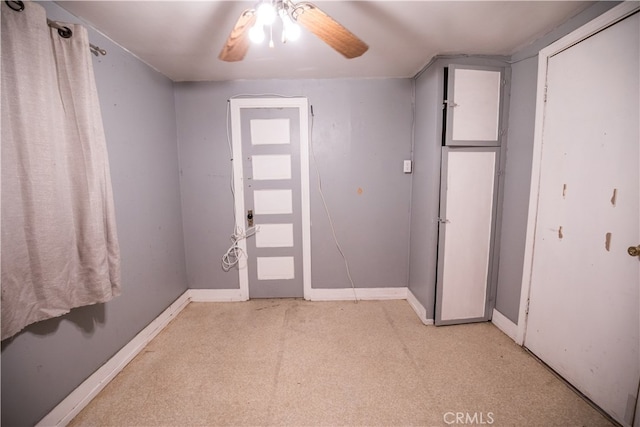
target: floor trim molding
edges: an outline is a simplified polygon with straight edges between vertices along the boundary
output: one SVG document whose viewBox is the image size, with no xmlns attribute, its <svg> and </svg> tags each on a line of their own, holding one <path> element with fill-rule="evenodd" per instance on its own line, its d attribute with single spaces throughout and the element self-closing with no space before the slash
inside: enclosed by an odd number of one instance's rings
<svg viewBox="0 0 640 427">
<path fill-rule="evenodd" d="M 133 358 L 139 354 L 141 350 L 179 314 L 191 302 L 187 290 L 136 336 L 101 367 L 82 383 L 41 420 L 35 426 L 65 426 L 83 409 L 88 405 L 91 401 Z"/>
<path fill-rule="evenodd" d="M 407 291 L 407 301 L 413 309 L 417 315 L 424 325 L 434 325 L 434 319 L 428 319 L 426 313 L 426 309 L 419 301 L 415 296 L 409 288 Z"/>
<path fill-rule="evenodd" d="M 241 289 L 190 289 L 185 293 L 187 293 L 191 302 L 223 302 L 246 301 L 247 298 L 243 296 Z"/>
<path fill-rule="evenodd" d="M 518 330 L 518 326 L 500 312 L 495 309 L 494 308 L 491 322 L 499 329 L 508 336 L 515 341 L 517 336 Z"/>
<path fill-rule="evenodd" d="M 242 301 L 246 300 L 240 289 L 188 289 L 155 319 L 110 359 L 66 397 L 50 412 L 35 425 L 40 427 L 59 426 L 66 426 L 83 409 L 88 405 L 91 401 L 132 359 L 136 357 L 153 338 L 157 335 L 191 302 L 223 302 Z M 426 319 L 426 311 L 410 290 L 406 287 L 395 287 L 391 288 L 355 288 L 355 294 L 359 300 L 379 300 L 406 299 L 421 320 L 426 325 L 433 325 L 433 319 Z M 311 301 L 331 301 L 354 300 L 354 288 L 342 288 L 340 289 L 311 289 Z"/>
<path fill-rule="evenodd" d="M 338 288 L 334 289 L 326 288 L 311 288 L 309 300 L 314 301 L 331 301 L 354 300 L 354 296 L 359 300 L 379 300 L 402 299 L 407 299 L 408 287 L 393 287 L 389 288 L 354 288 Z"/>
</svg>

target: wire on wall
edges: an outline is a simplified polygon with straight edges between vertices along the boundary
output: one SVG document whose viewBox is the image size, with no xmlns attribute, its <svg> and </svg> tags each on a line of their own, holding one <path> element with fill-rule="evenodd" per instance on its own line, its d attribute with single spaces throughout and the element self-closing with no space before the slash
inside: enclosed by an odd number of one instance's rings
<svg viewBox="0 0 640 427">
<path fill-rule="evenodd" d="M 346 272 L 354 294 L 354 301 L 358 303 L 358 299 L 354 282 L 351 275 L 348 261 L 341 246 L 338 241 L 332 218 L 325 199 L 322 184 L 321 176 L 315 154 L 313 141 L 314 115 L 313 107 L 311 104 L 310 109 L 311 114 L 310 127 L 310 149 L 315 167 L 319 192 L 330 226 L 335 244 L 345 264 Z"/>
<path fill-rule="evenodd" d="M 232 162 L 231 172 L 230 187 L 233 203 L 234 230 L 231 238 L 232 244 L 222 257 L 222 267 L 226 272 L 238 265 L 242 257 L 246 257 L 245 253 L 239 246 L 239 242 L 255 234 L 259 229 L 255 227 L 251 227 L 246 230 L 236 222 L 236 212 L 234 180 L 234 169 Z M 322 186 L 322 180 L 315 153 L 313 139 L 313 132 L 315 115 L 311 104 L 310 109 L 311 116 L 309 133 L 310 149 L 311 154 L 315 167 L 319 192 L 322 203 L 329 222 L 334 242 L 344 262 L 347 276 L 352 288 L 354 296 L 354 301 L 358 303 L 358 299 L 355 284 L 351 275 L 348 260 L 339 242 L 336 234 L 334 224 L 324 194 Z M 285 98 L 289 96 L 284 95 L 264 94 L 245 94 L 232 97 L 227 101 L 226 120 L 226 134 L 230 157 L 230 161 L 234 162 L 230 125 L 230 99 L 234 98 L 252 96 L 277 96 Z"/>
<path fill-rule="evenodd" d="M 227 102 L 226 119 L 226 133 L 228 146 L 230 155 L 231 167 L 231 172 L 230 187 L 232 198 L 234 225 L 234 229 L 231 238 L 232 244 L 222 257 L 222 267 L 225 272 L 230 270 L 239 263 L 242 257 L 246 257 L 246 255 L 239 245 L 239 242 L 255 234 L 258 230 L 257 226 L 251 227 L 245 230 L 241 225 L 237 223 L 234 184 L 233 151 L 230 133 L 230 101 Z"/>
<path fill-rule="evenodd" d="M 230 100 L 235 98 L 250 97 L 258 97 L 275 96 L 283 98 L 289 98 L 289 96 L 274 94 L 262 93 L 264 94 L 241 94 L 230 97 L 227 102 L 226 119 L 226 134 L 231 163 L 230 186 L 232 197 L 234 225 L 234 229 L 231 238 L 232 244 L 222 257 L 222 267 L 224 271 L 228 271 L 237 266 L 241 259 L 247 256 L 239 246 L 239 242 L 252 236 L 259 230 L 259 226 L 250 227 L 245 230 L 242 225 L 237 223 L 237 216 L 235 199 L 236 197 L 234 185 L 233 150 L 230 127 Z"/>
</svg>

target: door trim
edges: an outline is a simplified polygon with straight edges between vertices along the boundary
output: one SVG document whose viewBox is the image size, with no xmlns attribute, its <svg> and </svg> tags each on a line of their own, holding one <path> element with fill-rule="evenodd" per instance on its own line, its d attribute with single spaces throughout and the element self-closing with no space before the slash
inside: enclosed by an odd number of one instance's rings
<svg viewBox="0 0 640 427">
<path fill-rule="evenodd" d="M 290 98 L 230 98 L 231 137 L 232 153 L 233 159 L 242 159 L 241 110 L 251 108 L 298 108 L 300 125 L 300 173 L 301 195 L 302 239 L 303 273 L 303 294 L 305 299 L 311 299 L 311 274 L 310 209 L 309 156 L 309 136 L 308 99 L 303 97 L 292 97 Z M 242 161 L 233 161 L 233 179 L 235 222 L 235 227 L 244 232 L 245 228 L 244 214 L 245 210 L 244 195 L 244 179 Z M 246 260 L 241 259 L 238 265 L 240 294 L 243 300 L 249 299 L 249 281 Z M 242 239 L 238 241 L 238 246 L 243 253 L 248 256 L 246 241 Z"/>
<path fill-rule="evenodd" d="M 545 106 L 544 100 L 547 75 L 547 66 L 549 58 L 565 50 L 604 29 L 620 21 L 638 11 L 640 7 L 637 2 L 624 2 L 608 11 L 562 38 L 543 49 L 539 53 L 534 138 L 529 208 L 526 235 L 519 314 L 515 341 L 520 345 L 524 343 L 526 335 L 528 308 L 530 294 L 534 252 L 534 242 L 536 230 L 538 208 L 539 186 L 541 171 L 542 146 Z"/>
</svg>

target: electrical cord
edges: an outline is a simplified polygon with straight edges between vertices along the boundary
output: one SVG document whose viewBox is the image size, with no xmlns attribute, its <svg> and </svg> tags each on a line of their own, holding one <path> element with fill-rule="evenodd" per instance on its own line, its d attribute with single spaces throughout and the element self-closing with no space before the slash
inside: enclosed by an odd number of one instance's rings
<svg viewBox="0 0 640 427">
<path fill-rule="evenodd" d="M 222 267 L 224 271 L 229 271 L 240 262 L 240 259 L 247 256 L 239 245 L 240 241 L 253 235 L 259 230 L 259 226 L 247 228 L 245 231 L 242 226 L 237 223 L 235 199 L 236 197 L 234 185 L 233 150 L 230 127 L 230 100 L 235 98 L 250 97 L 254 97 L 275 96 L 285 98 L 289 98 L 289 96 L 274 94 L 264 93 L 262 94 L 242 94 L 231 97 L 227 102 L 226 117 L 226 134 L 230 157 L 232 164 L 230 178 L 230 187 L 232 198 L 234 225 L 234 230 L 231 236 L 232 244 L 222 257 Z"/>
<path fill-rule="evenodd" d="M 232 166 L 231 173 L 230 187 L 233 199 L 234 231 L 231 237 L 232 244 L 222 257 L 222 267 L 224 271 L 229 271 L 240 262 L 240 259 L 247 256 L 239 245 L 240 241 L 253 235 L 259 230 L 258 226 L 249 228 L 245 230 L 236 222 L 236 214 L 234 180 L 234 172 Z M 348 260 L 337 238 L 333 221 L 324 194 L 322 186 L 322 181 L 315 153 L 313 141 L 314 115 L 313 107 L 311 104 L 310 109 L 311 114 L 310 127 L 310 150 L 315 167 L 319 192 L 323 206 L 329 222 L 334 242 L 344 262 L 347 276 L 352 288 L 354 296 L 354 302 L 358 302 L 357 292 L 350 271 Z M 233 162 L 233 148 L 230 133 L 230 99 L 227 104 L 226 117 L 226 131 L 227 139 L 230 155 L 230 161 Z M 247 96 L 250 95 L 243 94 L 232 98 Z M 263 96 L 268 94 L 260 94 Z M 287 96 L 277 95 L 283 97 Z"/>
<path fill-rule="evenodd" d="M 253 235 L 259 230 L 258 226 L 251 227 L 245 230 L 236 222 L 236 214 L 234 181 L 233 154 L 233 150 L 230 135 L 230 122 L 229 118 L 230 110 L 230 104 L 228 100 L 226 114 L 226 131 L 227 139 L 230 155 L 230 161 L 232 162 L 231 173 L 230 186 L 233 202 L 234 231 L 231 237 L 232 244 L 222 257 L 222 269 L 226 272 L 230 270 L 239 263 L 241 258 L 247 256 L 239 245 L 240 241 Z"/>
<path fill-rule="evenodd" d="M 357 304 L 358 299 L 354 282 L 351 275 L 348 261 L 344 252 L 338 241 L 332 218 L 325 199 L 322 184 L 321 176 L 315 154 L 313 141 L 314 115 L 313 107 L 311 104 L 310 109 L 311 114 L 310 127 L 310 149 L 316 172 L 319 193 L 329 222 L 335 244 L 344 262 L 347 276 L 352 288 L 354 296 L 354 300 Z"/>
<path fill-rule="evenodd" d="M 244 232 L 241 227 L 236 226 L 235 230 L 231 237 L 232 243 L 231 247 L 226 251 L 222 258 L 222 267 L 224 271 L 228 271 L 239 263 L 240 259 L 247 254 L 240 248 L 238 242 L 253 235 L 258 231 L 258 227 L 250 227 Z"/>
</svg>

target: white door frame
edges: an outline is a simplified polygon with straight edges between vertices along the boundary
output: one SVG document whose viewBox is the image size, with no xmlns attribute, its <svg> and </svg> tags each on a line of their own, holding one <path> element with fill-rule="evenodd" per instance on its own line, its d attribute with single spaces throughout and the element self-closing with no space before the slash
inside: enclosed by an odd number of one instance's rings
<svg viewBox="0 0 640 427">
<path fill-rule="evenodd" d="M 547 68 L 548 61 L 550 57 L 572 46 L 632 14 L 640 9 L 640 4 L 636 2 L 625 2 L 608 11 L 562 38 L 543 49 L 539 53 L 537 90 L 533 155 L 529 207 L 525 246 L 523 272 L 519 314 L 516 337 L 515 341 L 521 346 L 525 341 L 534 252 L 534 241 L 536 229 L 538 206 L 539 186 L 541 169 L 543 125 L 545 109 L 544 99 L 546 90 Z"/>
<path fill-rule="evenodd" d="M 233 162 L 233 186 L 235 197 L 235 224 L 244 234 L 245 228 L 244 176 L 242 162 L 241 110 L 251 108 L 298 108 L 300 125 L 300 167 L 302 235 L 303 279 L 303 294 L 305 299 L 310 299 L 311 293 L 311 264 L 310 223 L 310 196 L 309 173 L 309 138 L 308 99 L 301 97 L 293 97 L 289 98 L 230 98 L 232 157 L 237 160 Z M 249 300 L 249 282 L 247 264 L 241 260 L 238 265 L 240 292 L 241 300 Z M 240 239 L 237 244 L 240 250 L 248 257 L 246 239 Z"/>
</svg>

